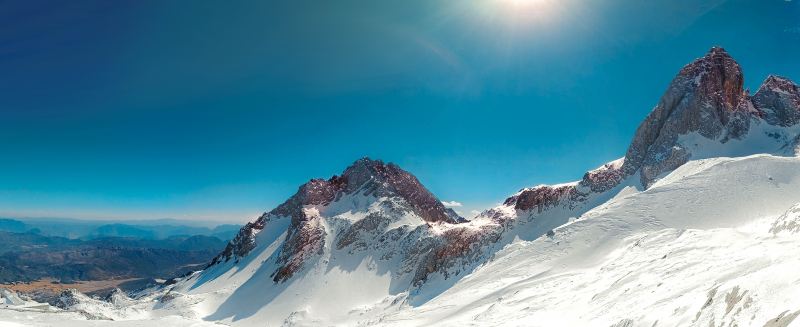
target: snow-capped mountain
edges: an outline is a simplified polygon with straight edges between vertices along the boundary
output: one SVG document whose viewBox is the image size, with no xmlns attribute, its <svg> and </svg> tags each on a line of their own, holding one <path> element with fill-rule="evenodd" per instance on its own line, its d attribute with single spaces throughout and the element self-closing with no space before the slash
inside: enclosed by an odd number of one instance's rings
<svg viewBox="0 0 800 327">
<path fill-rule="evenodd" d="M 375 245 L 375 240 L 383 236 L 395 241 L 407 235 L 412 227 L 439 223 L 456 224 L 462 222 L 462 218 L 447 208 L 412 175 L 393 164 L 385 164 L 381 161 L 362 158 L 347 168 L 341 176 L 334 176 L 327 180 L 314 179 L 301 186 L 297 193 L 284 203 L 245 226 L 220 256 L 214 259 L 210 266 L 244 258 L 259 245 L 258 234 L 271 224 L 280 224 L 278 220 L 288 220 L 287 235 L 276 256 L 277 269 L 272 273 L 274 282 L 285 282 L 316 257 L 325 253 L 328 245 L 333 245 L 336 249 L 365 250 Z"/>
<path fill-rule="evenodd" d="M 339 175 L 326 180 L 314 179 L 300 187 L 298 192 L 281 205 L 246 225 L 226 249 L 202 272 L 178 284 L 175 289 L 178 293 L 196 294 L 217 289 L 224 290 L 213 316 L 235 319 L 268 306 L 267 312 L 279 322 L 291 316 L 295 317 L 303 311 L 296 309 L 310 301 L 332 313 L 346 312 L 359 303 L 381 301 L 389 294 L 399 295 L 410 290 L 433 271 L 427 264 L 432 256 L 443 255 L 432 250 L 452 241 L 446 230 L 464 223 L 463 219 L 447 208 L 412 175 L 395 165 L 363 157 Z M 360 290 L 342 298 L 354 288 Z"/>
<path fill-rule="evenodd" d="M 738 63 L 723 49 L 714 47 L 707 54 L 682 68 L 656 106 L 640 125 L 624 157 L 585 173 L 579 181 L 525 188 L 475 217 L 466 220 L 447 208 L 410 173 L 393 164 L 365 158 L 356 161 L 339 176 L 310 180 L 285 202 L 243 227 L 222 253 L 204 269 L 160 289 L 148 291 L 137 297 L 115 299 L 137 308 L 136 317 L 171 317 L 246 326 L 281 325 L 421 325 L 642 326 L 790 326 L 800 314 L 800 288 L 796 274 L 800 259 L 793 255 L 800 247 L 800 158 L 797 154 L 800 137 L 800 87 L 785 78 L 770 75 L 753 96 L 744 89 L 744 76 Z M 72 293 L 64 304 L 91 313 L 93 306 L 84 304 Z"/>
<path fill-rule="evenodd" d="M 543 263 L 579 257 L 595 264 L 612 251 L 626 247 L 630 236 L 661 230 L 656 238 L 676 237 L 679 228 L 737 227 L 761 217 L 777 216 L 800 200 L 800 163 L 794 158 L 800 129 L 800 93 L 796 85 L 784 78 L 770 76 L 752 97 L 743 87 L 744 79 L 740 66 L 723 48 L 715 49 L 681 69 L 655 108 L 640 125 L 625 156 L 586 173 L 580 181 L 558 185 L 543 185 L 521 190 L 496 207 L 466 221 L 451 212 L 412 176 L 395 165 L 365 158 L 328 180 L 314 179 L 303 185 L 289 200 L 245 226 L 225 250 L 205 270 L 178 283 L 171 292 L 182 295 L 166 306 L 190 308 L 208 319 L 240 323 L 311 324 L 389 323 L 401 323 L 407 313 L 415 317 L 440 316 L 425 309 L 448 298 L 454 311 L 461 300 L 486 291 L 476 280 L 496 285 L 498 290 L 510 286 L 500 281 L 510 269 L 526 270 L 525 277 L 551 270 L 554 266 L 537 270 Z M 774 222 L 773 231 L 795 230 L 793 216 L 782 216 L 782 223 Z M 724 158 L 763 154 L 738 160 Z"/>
</svg>

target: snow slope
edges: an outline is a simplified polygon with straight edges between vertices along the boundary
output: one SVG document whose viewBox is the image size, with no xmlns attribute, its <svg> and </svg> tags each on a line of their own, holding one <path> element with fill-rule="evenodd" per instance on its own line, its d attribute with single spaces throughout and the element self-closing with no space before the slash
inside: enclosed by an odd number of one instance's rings
<svg viewBox="0 0 800 327">
<path fill-rule="evenodd" d="M 169 294 L 178 294 L 176 299 L 172 299 L 164 307 L 177 307 L 192 310 L 188 315 L 200 317 L 210 320 L 247 326 L 276 325 L 301 320 L 311 324 L 334 323 L 347 323 L 353 310 L 385 300 L 401 293 L 405 288 L 396 285 L 407 285 L 410 275 L 398 276 L 392 273 L 400 270 L 402 266 L 399 257 L 393 257 L 394 248 L 379 246 L 361 251 L 355 251 L 348 248 L 339 249 L 335 244 L 337 237 L 326 237 L 323 254 L 303 270 L 301 274 L 284 283 L 274 283 L 273 273 L 279 265 L 277 261 L 278 252 L 285 239 L 289 219 L 278 219 L 266 224 L 265 229 L 258 233 L 253 255 L 219 264 L 180 283 Z M 395 219 L 384 229 L 407 233 L 425 222 L 409 211 L 394 217 L 392 209 L 402 200 L 385 198 L 371 199 L 358 195 L 345 197 L 322 208 L 307 208 L 306 212 L 313 211 L 315 215 L 325 214 L 324 227 L 327 235 L 338 235 L 353 222 L 378 212 Z M 368 205 L 344 206 L 342 202 L 350 204 L 355 202 Z"/>
<path fill-rule="evenodd" d="M 260 274 L 261 262 L 273 254 L 286 229 L 277 224 L 259 234 L 264 250 L 244 264 L 219 265 L 206 275 L 210 280 L 181 283 L 169 292 L 162 290 L 158 297 L 143 298 L 138 305 L 151 304 L 151 315 L 130 317 L 114 325 L 141 326 L 152 320 L 181 326 L 207 321 L 238 326 L 287 325 L 464 326 L 708 326 L 733 325 L 744 326 L 791 326 L 800 312 L 800 278 L 795 274 L 800 265 L 800 233 L 790 228 L 775 228 L 798 219 L 796 204 L 800 201 L 800 158 L 756 155 L 736 158 L 716 158 L 691 161 L 661 179 L 649 189 L 617 196 L 553 231 L 551 235 L 529 240 L 518 238 L 497 252 L 493 258 L 434 297 L 421 302 L 409 301 L 409 292 L 392 292 L 390 275 L 371 266 L 369 258 L 358 258 L 349 268 L 314 269 L 277 289 L 263 286 L 274 285 L 268 274 Z M 96 321 L 85 321 L 68 313 L 25 313 L 0 310 L 0 320 L 42 326 L 67 318 L 76 326 L 104 325 Z M 351 257 L 334 252 L 320 262 Z M 224 311 L 228 299 L 236 299 L 233 306 Z"/>
<path fill-rule="evenodd" d="M 400 325 L 424 325 L 434 323 L 446 325 L 608 326 L 626 320 L 633 326 L 651 326 L 656 322 L 664 326 L 707 325 L 735 322 L 740 326 L 761 325 L 787 311 L 791 314 L 800 310 L 800 285 L 795 273 L 800 266 L 800 258 L 790 255 L 800 249 L 800 234 L 772 234 L 770 229 L 777 217 L 800 200 L 800 159 L 758 155 L 744 158 L 719 158 L 689 162 L 646 191 L 615 199 L 585 214 L 579 219 L 555 230 L 555 235 L 530 241 L 517 241 L 499 252 L 494 259 L 434 299 L 418 307 L 409 307 L 380 317 L 381 324 Z"/>
</svg>

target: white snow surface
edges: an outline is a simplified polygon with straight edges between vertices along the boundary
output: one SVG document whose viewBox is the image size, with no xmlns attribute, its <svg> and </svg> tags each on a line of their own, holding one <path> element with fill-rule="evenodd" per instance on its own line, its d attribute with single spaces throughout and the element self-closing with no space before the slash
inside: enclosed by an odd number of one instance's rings
<svg viewBox="0 0 800 327">
<path fill-rule="evenodd" d="M 542 229 L 557 225 L 552 234 L 528 239 L 520 232 L 488 261 L 465 276 L 454 279 L 431 278 L 420 290 L 407 290 L 407 281 L 391 274 L 401 266 L 396 257 L 383 259 L 384 252 L 372 249 L 352 253 L 334 248 L 334 237 L 327 237 L 324 254 L 287 282 L 276 285 L 272 280 L 276 255 L 284 238 L 290 219 L 272 220 L 257 236 L 257 247 L 249 256 L 212 267 L 181 282 L 133 301 L 134 314 L 112 316 L 114 325 L 139 326 L 158 324 L 181 326 L 215 324 L 239 326 L 295 325 L 388 326 L 723 326 L 800 326 L 800 275 L 800 233 L 785 228 L 777 233 L 774 226 L 795 226 L 800 198 L 800 158 L 762 154 L 740 157 L 715 157 L 693 160 L 665 176 L 645 191 L 623 184 L 602 203 L 575 218 L 564 212 L 536 218 L 531 228 Z M 0 309 L 0 323 L 40 326 L 92 326 L 105 325 L 111 321 L 91 321 L 76 312 L 31 312 L 20 309 Z M 337 203 L 325 208 L 305 208 L 326 216 L 324 228 L 329 235 L 377 210 L 383 210 L 385 199 L 361 202 L 355 207 Z M 412 229 L 422 225 L 416 216 L 397 217 L 387 229 Z M 477 219 L 469 224 L 478 227 L 489 222 Z M 430 230 L 446 229 L 448 225 L 436 225 Z"/>
<path fill-rule="evenodd" d="M 795 272 L 800 268 L 800 257 L 792 256 L 800 247 L 800 235 L 784 233 L 776 235 L 769 232 L 776 219 L 800 199 L 800 159 L 759 155 L 735 159 L 719 158 L 689 162 L 646 191 L 615 198 L 556 230 L 554 236 L 515 242 L 496 254 L 494 259 L 423 305 L 386 313 L 379 318 L 383 325 L 416 325 L 437 324 L 449 326 L 475 325 L 544 326 L 610 326 L 620 322 L 635 326 L 704 326 L 734 323 L 740 326 L 762 325 L 782 314 L 787 317 L 800 311 L 800 285 Z"/>
<path fill-rule="evenodd" d="M 20 326 L 43 327 L 78 326 L 105 326 L 138 327 L 166 326 L 187 327 L 220 326 L 215 323 L 186 317 L 172 312 L 160 312 L 152 309 L 162 292 L 154 292 L 136 300 L 131 299 L 117 294 L 109 303 L 83 295 L 79 293 L 75 298 L 79 301 L 73 307 L 63 310 L 49 305 L 28 300 L 12 291 L 0 288 L 0 296 L 4 304 L 0 304 L 0 327 L 16 327 Z"/>
</svg>

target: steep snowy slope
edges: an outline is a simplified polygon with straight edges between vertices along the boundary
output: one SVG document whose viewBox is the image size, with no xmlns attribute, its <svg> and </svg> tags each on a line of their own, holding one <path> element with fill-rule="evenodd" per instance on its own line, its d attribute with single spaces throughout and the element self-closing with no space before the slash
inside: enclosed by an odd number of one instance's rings
<svg viewBox="0 0 800 327">
<path fill-rule="evenodd" d="M 437 239 L 432 226 L 456 224 L 462 219 L 448 210 L 411 175 L 394 165 L 364 158 L 357 161 L 340 176 L 335 176 L 328 180 L 313 180 L 302 186 L 296 195 L 243 229 L 226 252 L 221 255 L 204 271 L 179 284 L 171 294 L 182 294 L 163 305 L 170 307 L 184 307 L 186 303 L 198 303 L 190 306 L 199 316 L 212 320 L 233 321 L 245 324 L 279 324 L 297 319 L 315 322 L 337 322 L 352 310 L 406 292 L 417 274 L 421 241 Z"/>
</svg>

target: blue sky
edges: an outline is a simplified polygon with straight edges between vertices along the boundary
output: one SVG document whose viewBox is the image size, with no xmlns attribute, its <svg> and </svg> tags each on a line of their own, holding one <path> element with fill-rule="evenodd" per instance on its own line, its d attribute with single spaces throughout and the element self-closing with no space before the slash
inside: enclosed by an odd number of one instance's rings
<svg viewBox="0 0 800 327">
<path fill-rule="evenodd" d="M 243 222 L 283 201 L 309 178 L 336 175 L 357 158 L 368 156 L 394 162 L 413 173 L 442 200 L 461 202 L 463 213 L 491 206 L 522 187 L 576 180 L 587 170 L 622 156 L 637 125 L 655 104 L 678 69 L 716 44 L 725 47 L 744 67 L 748 87 L 754 91 L 769 72 L 800 80 L 800 4 L 796 1 L 774 0 L 634 0 L 316 1 L 296 0 L 225 3 L 209 1 L 161 1 L 5 2 L 0 5 L 0 191 L 0 215 L 94 218 L 154 218 L 209 219 Z"/>
</svg>

